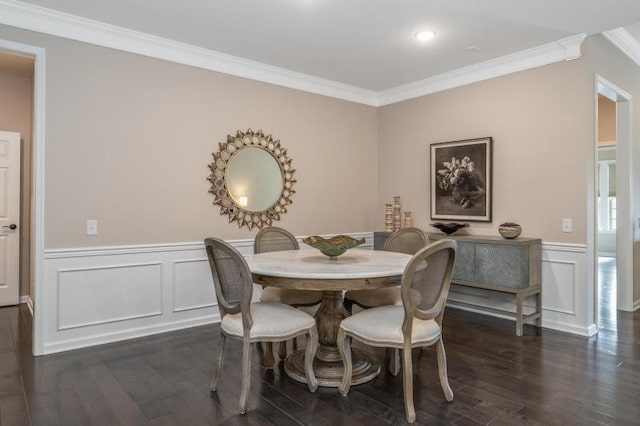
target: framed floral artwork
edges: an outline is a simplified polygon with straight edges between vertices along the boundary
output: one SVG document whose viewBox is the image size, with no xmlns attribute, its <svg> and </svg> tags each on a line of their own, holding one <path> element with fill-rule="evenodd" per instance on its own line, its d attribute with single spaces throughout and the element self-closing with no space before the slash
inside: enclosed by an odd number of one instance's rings
<svg viewBox="0 0 640 426">
<path fill-rule="evenodd" d="M 487 136 L 482 138 L 430 144 L 430 194 L 431 218 L 442 220 L 477 221 L 491 222 L 492 179 L 492 138 Z"/>
</svg>

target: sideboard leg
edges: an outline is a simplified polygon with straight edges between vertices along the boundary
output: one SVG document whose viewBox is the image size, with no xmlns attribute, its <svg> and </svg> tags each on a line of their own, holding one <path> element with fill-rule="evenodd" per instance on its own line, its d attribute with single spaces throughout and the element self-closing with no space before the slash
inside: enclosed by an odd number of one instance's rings
<svg viewBox="0 0 640 426">
<path fill-rule="evenodd" d="M 541 290 L 536 293 L 535 297 L 536 303 L 536 309 L 538 314 L 539 312 L 539 316 L 536 320 L 536 326 L 539 328 L 543 327 L 542 326 L 542 299 Z"/>
<path fill-rule="evenodd" d="M 516 294 L 516 336 L 522 336 L 523 332 L 523 297 L 521 293 Z"/>
</svg>

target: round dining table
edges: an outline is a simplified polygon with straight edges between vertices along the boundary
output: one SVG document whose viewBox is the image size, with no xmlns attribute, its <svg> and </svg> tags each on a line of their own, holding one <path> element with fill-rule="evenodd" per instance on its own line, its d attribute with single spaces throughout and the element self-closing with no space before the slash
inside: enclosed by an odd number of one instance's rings
<svg viewBox="0 0 640 426">
<path fill-rule="evenodd" d="M 343 377 L 343 364 L 336 345 L 337 335 L 341 320 L 350 315 L 343 305 L 343 291 L 349 290 L 373 289 L 400 285 L 402 274 L 412 256 L 406 254 L 383 251 L 360 249 L 352 249 L 334 260 L 314 250 L 303 249 L 301 250 L 278 251 L 249 255 L 246 259 L 253 276 L 254 283 L 266 286 L 322 292 L 321 304 L 315 315 L 319 337 L 319 346 L 314 363 L 314 371 L 320 386 L 337 387 Z M 364 383 L 376 377 L 380 371 L 380 362 L 373 356 L 352 347 L 353 372 L 352 385 Z M 306 382 L 304 371 L 304 350 L 300 349 L 287 356 L 284 364 L 286 374 L 299 382 Z"/>
</svg>

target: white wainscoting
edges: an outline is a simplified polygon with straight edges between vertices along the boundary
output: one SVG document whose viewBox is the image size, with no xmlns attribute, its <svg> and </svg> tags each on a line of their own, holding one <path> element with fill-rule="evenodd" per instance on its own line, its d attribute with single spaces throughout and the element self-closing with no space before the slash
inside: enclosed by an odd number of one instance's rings
<svg viewBox="0 0 640 426">
<path fill-rule="evenodd" d="M 134 264 L 115 264 L 104 266 L 76 268 L 58 268 L 57 288 L 58 286 L 57 330 L 65 330 L 161 315 L 163 298 L 162 277 L 163 262 L 159 261 Z"/>
<path fill-rule="evenodd" d="M 205 252 L 202 243 L 167 244 L 77 249 L 48 250 L 45 255 L 46 285 L 44 303 L 38 307 L 46 318 L 44 353 L 52 353 L 212 323 L 220 320 Z M 586 273 L 586 246 L 546 243 L 542 246 L 543 327 L 588 336 L 596 332 L 592 316 L 588 316 L 589 291 Z M 451 299 L 516 311 L 512 296 L 504 294 L 488 293 L 478 289 L 458 287 L 451 291 Z M 253 239 L 229 241 L 244 255 L 252 253 Z M 373 248 L 373 233 L 351 233 L 354 238 L 366 237 L 364 248 Z M 253 298 L 258 298 L 260 290 L 256 285 Z"/>
<path fill-rule="evenodd" d="M 588 313 L 591 308 L 589 301 L 594 289 L 589 287 L 587 276 L 586 245 L 551 243 L 542 243 L 542 327 L 587 336 L 593 335 L 597 331 L 593 316 Z M 476 310 L 472 308 L 456 306 L 455 301 L 465 302 L 515 312 L 515 299 L 513 295 L 483 291 L 479 289 L 457 286 L 452 288 L 450 295 L 451 305 L 457 308 L 486 313 L 480 309 Z M 513 320 L 513 318 L 496 314 L 489 314 L 496 316 Z M 525 312 L 533 309 L 530 301 L 528 310 L 525 306 Z"/>
<path fill-rule="evenodd" d="M 46 285 L 43 303 L 37 306 L 45 317 L 44 354 L 100 344 L 218 322 L 220 318 L 207 258 L 202 242 L 115 247 L 49 250 L 45 254 L 45 277 Z M 244 255 L 253 253 L 253 239 L 229 241 Z M 373 233 L 351 233 L 353 237 L 367 239 L 364 248 L 373 248 Z M 260 287 L 255 285 L 254 300 L 259 297 Z M 307 245 L 301 244 L 301 249 L 310 249 Z"/>
</svg>

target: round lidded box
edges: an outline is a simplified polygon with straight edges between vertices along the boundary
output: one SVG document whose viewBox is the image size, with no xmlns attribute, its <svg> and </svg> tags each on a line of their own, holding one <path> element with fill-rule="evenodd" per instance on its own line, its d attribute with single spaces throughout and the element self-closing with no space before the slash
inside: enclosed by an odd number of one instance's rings
<svg viewBox="0 0 640 426">
<path fill-rule="evenodd" d="M 498 230 L 501 236 L 507 239 L 514 239 L 518 237 L 522 232 L 522 228 L 518 223 L 507 222 L 500 225 Z"/>
</svg>

